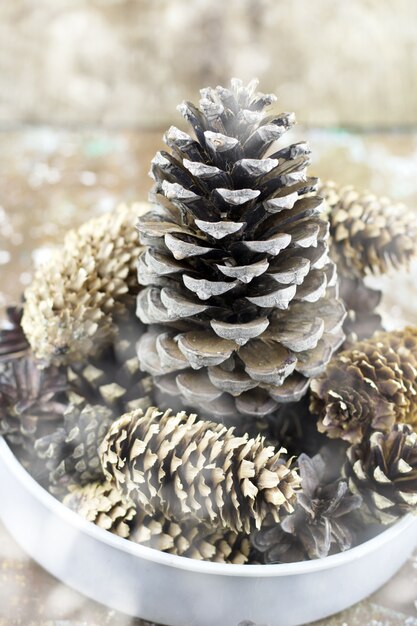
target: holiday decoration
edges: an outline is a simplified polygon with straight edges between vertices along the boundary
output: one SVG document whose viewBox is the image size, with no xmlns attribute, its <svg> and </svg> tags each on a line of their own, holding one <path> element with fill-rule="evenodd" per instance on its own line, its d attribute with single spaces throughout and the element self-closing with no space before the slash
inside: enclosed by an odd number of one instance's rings
<svg viewBox="0 0 417 626">
<path fill-rule="evenodd" d="M 391 523 L 406 513 L 411 512 L 417 513 L 417 433 L 407 424 L 396 424 L 388 433 L 374 432 L 369 439 L 350 447 L 347 453 L 345 471 L 351 490 L 363 497 L 365 506 L 369 515 L 385 525 Z"/>
<path fill-rule="evenodd" d="M 274 96 L 256 92 L 256 80 L 246 86 L 234 79 L 230 88 L 202 89 L 199 108 L 185 101 L 178 109 L 193 128 L 194 138 L 173 126 L 166 132 L 165 141 L 170 151 L 158 152 L 152 163 L 151 173 L 155 181 L 152 196 L 153 208 L 140 218 L 138 227 L 143 250 L 139 258 L 138 281 L 147 286 L 138 296 L 138 317 L 151 328 L 139 339 L 138 352 L 142 368 L 155 377 L 155 383 L 165 393 L 167 406 L 180 393 L 182 403 L 211 417 L 232 418 L 238 415 L 264 415 L 273 412 L 279 403 L 300 399 L 306 393 L 310 377 L 320 373 L 343 339 L 341 328 L 345 312 L 337 296 L 335 266 L 328 258 L 328 223 L 321 217 L 322 199 L 316 195 L 317 181 L 306 174 L 310 150 L 303 142 L 272 151 L 271 147 L 295 122 L 293 114 L 267 115 L 264 110 L 275 100 Z"/>
<path fill-rule="evenodd" d="M 402 331 L 384 332 L 377 333 L 372 339 L 359 342 L 351 349 L 340 353 L 330 362 L 325 373 L 312 383 L 312 393 L 311 412 L 319 416 L 318 429 L 331 437 L 339 437 L 352 443 L 359 443 L 370 429 L 387 431 L 397 422 L 417 423 L 417 328 L 409 327 Z"/>
<path fill-rule="evenodd" d="M 236 437 L 232 430 L 215 423 L 197 420 L 196 415 L 188 415 L 183 412 L 173 416 L 169 410 L 163 414 L 153 407 L 144 414 L 140 409 L 127 414 L 112 424 L 100 450 L 103 468 L 107 478 L 115 481 L 119 488 L 141 506 L 145 512 L 151 515 L 159 510 L 178 520 L 192 518 L 228 528 L 236 532 L 249 532 L 253 526 L 258 527 L 269 513 L 278 522 L 284 511 L 291 512 L 299 479 L 289 462 L 282 458 L 283 451 L 264 445 L 262 438 L 250 439 L 246 436 Z"/>
<path fill-rule="evenodd" d="M 6 308 L 6 322 L 0 326 L 0 433 L 40 484 L 86 520 L 122 538 L 172 555 L 229 564 L 292 562 L 326 557 L 355 545 L 378 524 L 391 524 L 404 514 L 417 512 L 417 326 L 384 332 L 380 314 L 383 293 L 370 286 L 368 276 L 407 266 L 417 250 L 417 222 L 411 209 L 371 194 L 307 176 L 311 150 L 305 142 L 275 144 L 296 123 L 292 113 L 266 113 L 276 97 L 257 92 L 257 80 L 245 85 L 235 78 L 229 87 L 203 88 L 198 107 L 186 101 L 178 107 L 191 129 L 188 133 L 173 126 L 163 136 L 168 148 L 157 153 L 151 164 L 152 189 L 149 204 L 124 205 L 71 231 L 26 289 L 21 305 Z"/>
</svg>

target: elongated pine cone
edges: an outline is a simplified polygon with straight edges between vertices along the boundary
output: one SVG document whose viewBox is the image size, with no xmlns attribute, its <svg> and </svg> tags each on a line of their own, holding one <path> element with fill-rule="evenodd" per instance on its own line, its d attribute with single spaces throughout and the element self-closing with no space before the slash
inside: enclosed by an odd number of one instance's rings
<svg viewBox="0 0 417 626">
<path fill-rule="evenodd" d="M 67 507 L 81 515 L 82 517 L 100 527 L 124 538 L 129 538 L 131 529 L 137 514 L 135 505 L 129 499 L 124 497 L 114 486 L 107 482 L 91 482 L 83 486 L 75 485 L 69 488 L 69 493 L 64 497 L 63 502 Z"/>
<path fill-rule="evenodd" d="M 339 273 L 348 275 L 363 276 L 370 273 L 385 273 L 392 268 L 397 269 L 407 264 L 415 254 L 417 243 L 417 223 L 415 211 L 400 203 L 395 203 L 385 197 L 379 197 L 369 192 L 360 193 L 351 186 L 338 187 L 334 182 L 327 182 L 319 188 L 319 192 L 325 199 L 329 207 L 330 232 L 332 239 L 332 255 L 337 265 Z"/>
<path fill-rule="evenodd" d="M 77 230 L 70 231 L 65 238 L 63 247 L 58 250 L 47 263 L 38 270 L 32 283 L 25 292 L 25 302 L 22 322 L 23 328 L 36 356 L 46 362 L 76 360 L 90 355 L 113 331 L 113 314 L 124 311 L 127 297 L 137 293 L 136 266 L 140 247 L 134 225 L 138 215 L 145 213 L 148 207 L 145 203 L 131 206 L 121 206 L 115 210 L 85 223 Z"/>
<path fill-rule="evenodd" d="M 408 512 L 417 513 L 417 435 L 410 425 L 397 423 L 389 433 L 373 432 L 369 439 L 348 449 L 345 470 L 351 490 L 363 497 L 367 511 L 371 517 L 384 524 L 389 524 Z"/>
<path fill-rule="evenodd" d="M 341 327 L 346 311 L 338 299 L 335 267 L 328 257 L 328 221 L 320 217 L 324 202 L 315 194 L 317 179 L 307 178 L 306 169 L 310 161 L 310 151 L 306 143 L 293 144 L 274 152 L 270 147 L 295 123 L 294 114 L 266 115 L 264 110 L 277 98 L 256 92 L 257 80 L 245 85 L 235 78 L 230 89 L 221 87 L 202 89 L 199 108 L 186 101 L 179 106 L 179 111 L 192 126 L 194 137 L 172 126 L 163 137 L 170 150 L 158 152 L 152 163 L 151 174 L 155 182 L 151 197 L 153 208 L 139 220 L 140 241 L 145 247 L 139 258 L 138 281 L 147 287 L 138 295 L 137 310 L 139 319 L 152 327 L 139 339 L 138 352 L 143 369 L 155 376 L 155 383 L 166 396 L 165 406 L 171 407 L 179 394 L 182 403 L 211 418 L 225 419 L 246 415 L 260 416 L 273 412 L 280 403 L 300 399 L 308 389 L 309 379 L 322 371 L 343 338 Z"/>
<path fill-rule="evenodd" d="M 214 528 L 204 524 L 197 524 L 193 521 L 180 524 L 167 518 L 161 512 L 152 517 L 139 511 L 131 500 L 123 495 L 111 482 L 95 482 L 82 487 L 75 486 L 70 489 L 70 493 L 63 500 L 64 504 L 88 520 L 109 531 L 143 545 L 172 554 L 202 560 L 226 563 L 246 563 L 249 555 L 250 544 L 248 536 L 221 528 Z"/>
<path fill-rule="evenodd" d="M 247 435 L 240 437 L 234 436 L 233 430 L 212 422 L 198 420 L 196 415 L 161 413 L 153 407 L 148 409 L 145 415 L 139 410 L 128 413 L 112 424 L 100 450 L 103 468 L 107 479 L 115 480 L 118 487 L 150 515 L 160 512 L 179 521 L 193 519 L 224 527 L 234 531 L 248 533 L 253 526 L 259 527 L 269 513 L 278 521 L 284 511 L 291 512 L 299 482 L 298 475 L 282 457 L 283 449 L 277 450 L 270 446 L 265 446 L 263 438 L 249 439 Z"/>
<path fill-rule="evenodd" d="M 359 342 L 351 349 L 341 352 L 330 362 L 325 373 L 312 383 L 311 412 L 319 416 L 318 429 L 332 438 L 339 437 L 351 443 L 359 443 L 369 429 L 387 431 L 397 422 L 409 423 L 417 426 L 417 328 L 409 327 L 403 330 L 377 333 L 372 339 Z"/>
</svg>

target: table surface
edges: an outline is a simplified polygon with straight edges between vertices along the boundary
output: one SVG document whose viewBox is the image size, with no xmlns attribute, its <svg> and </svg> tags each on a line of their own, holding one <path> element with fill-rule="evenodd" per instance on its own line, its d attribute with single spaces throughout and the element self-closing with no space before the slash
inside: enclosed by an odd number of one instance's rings
<svg viewBox="0 0 417 626">
<path fill-rule="evenodd" d="M 94 130 L 75 131 L 46 128 L 23 128 L 0 134 L 0 307 L 17 300 L 32 278 L 34 266 L 40 263 L 60 241 L 66 231 L 91 217 L 112 209 L 119 203 L 146 199 L 150 184 L 147 174 L 151 157 L 163 145 L 160 132 L 133 132 Z M 392 133 L 359 135 L 341 131 L 305 130 L 299 129 L 294 140 L 308 137 L 314 154 L 312 173 L 363 189 L 367 188 L 417 207 L 417 134 Z M 0 626 L 19 624 L 26 626 L 145 626 L 145 622 L 129 618 L 92 602 L 60 583 L 40 568 L 23 553 L 0 524 Z M 388 584 L 372 597 L 339 615 L 318 623 L 322 626 L 417 626 L 417 554 L 402 569 Z M 416 286 L 417 264 L 410 274 L 403 273 L 380 281 L 387 294 L 383 305 L 386 324 L 394 328 L 413 321 L 417 309 Z"/>
</svg>

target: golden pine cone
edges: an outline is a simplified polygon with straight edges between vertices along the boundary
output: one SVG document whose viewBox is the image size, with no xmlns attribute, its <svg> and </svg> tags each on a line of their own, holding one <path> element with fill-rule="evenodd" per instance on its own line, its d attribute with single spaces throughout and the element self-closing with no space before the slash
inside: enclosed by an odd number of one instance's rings
<svg viewBox="0 0 417 626">
<path fill-rule="evenodd" d="M 22 326 L 35 355 L 46 362 L 76 360 L 90 354 L 101 342 L 113 333 L 113 314 L 124 311 L 128 294 L 134 295 L 138 291 L 136 273 L 137 257 L 141 249 L 135 228 L 136 218 L 147 211 L 147 204 L 135 204 L 131 206 L 122 205 L 115 210 L 85 223 L 79 229 L 70 231 L 66 236 L 63 245 L 44 266 L 38 270 L 31 285 L 26 290 Z"/>
<path fill-rule="evenodd" d="M 340 274 L 363 276 L 370 273 L 381 274 L 408 264 L 415 253 L 417 241 L 417 221 L 415 211 L 400 203 L 396 203 L 385 197 L 379 197 L 367 191 L 360 193 L 351 186 L 338 187 L 334 182 L 329 181 L 321 185 L 319 192 L 326 200 L 329 207 L 330 232 L 332 239 L 331 251 Z"/>
<path fill-rule="evenodd" d="M 139 410 L 128 413 L 112 424 L 107 435 L 100 448 L 101 459 L 106 478 L 112 480 L 148 514 L 153 516 L 158 510 L 178 521 L 193 519 L 224 527 L 237 532 L 249 533 L 253 526 L 258 528 L 269 513 L 279 522 L 282 512 L 292 512 L 299 481 L 298 475 L 282 457 L 284 449 L 276 450 L 271 446 L 266 446 L 263 438 L 249 439 L 248 435 L 236 437 L 233 430 L 212 422 L 198 420 L 196 415 L 188 415 L 183 412 L 173 415 L 168 410 L 164 415 L 152 406 L 145 414 Z"/>
<path fill-rule="evenodd" d="M 341 438 L 352 443 L 360 443 L 368 429 L 387 431 L 396 423 L 402 422 L 417 425 L 417 327 L 409 327 L 403 330 L 377 333 L 372 339 L 359 342 L 351 349 L 341 352 L 330 362 L 325 373 L 312 382 L 311 412 L 319 416 L 318 429 L 332 438 Z"/>
</svg>

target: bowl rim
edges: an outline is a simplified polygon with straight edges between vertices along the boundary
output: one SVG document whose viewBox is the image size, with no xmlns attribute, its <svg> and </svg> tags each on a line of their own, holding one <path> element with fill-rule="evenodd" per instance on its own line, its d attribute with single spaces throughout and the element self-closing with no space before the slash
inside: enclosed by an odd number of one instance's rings
<svg viewBox="0 0 417 626">
<path fill-rule="evenodd" d="M 257 578 L 291 576 L 319 572 L 344 565 L 377 550 L 413 525 L 417 523 L 417 518 L 409 514 L 404 517 L 374 537 L 357 546 L 345 551 L 320 559 L 284 564 L 227 564 L 205 561 L 201 561 L 183 556 L 173 555 L 125 539 L 97 526 L 86 520 L 63 504 L 39 484 L 21 464 L 3 437 L 0 437 L 0 457 L 18 481 L 23 486 L 53 514 L 79 531 L 88 535 L 95 540 L 112 548 L 142 559 L 170 567 L 208 575 L 215 575 Z"/>
</svg>

